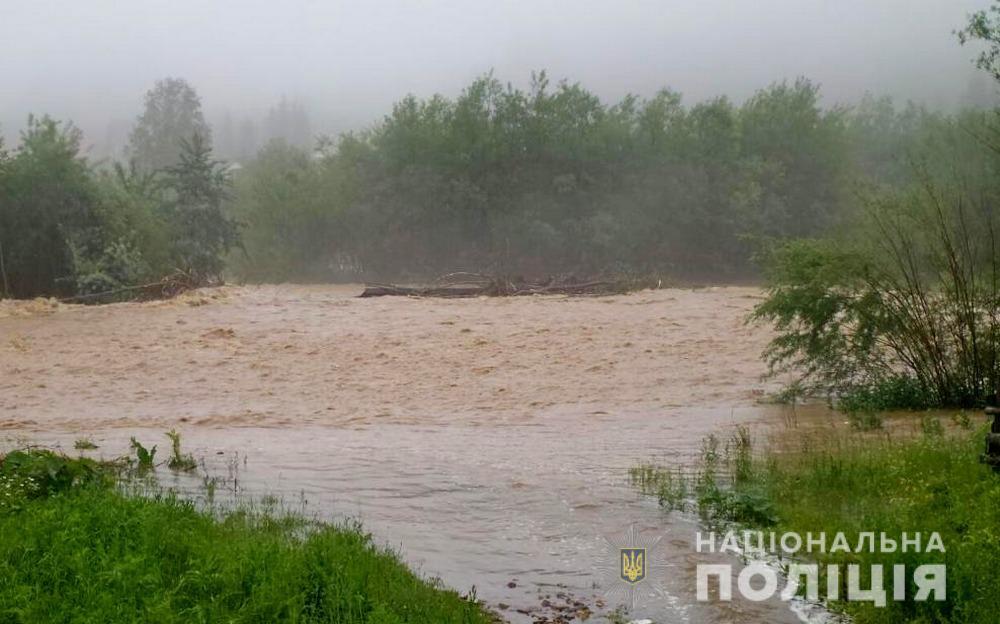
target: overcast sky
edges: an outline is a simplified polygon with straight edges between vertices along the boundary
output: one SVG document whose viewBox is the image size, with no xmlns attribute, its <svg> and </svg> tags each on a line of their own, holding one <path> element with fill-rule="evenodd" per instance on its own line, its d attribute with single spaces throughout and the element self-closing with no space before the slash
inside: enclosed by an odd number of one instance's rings
<svg viewBox="0 0 1000 624">
<path fill-rule="evenodd" d="M 305 102 L 319 131 L 337 131 L 374 122 L 404 93 L 453 95 L 475 76 L 492 68 L 500 79 L 525 85 L 532 69 L 547 68 L 551 77 L 575 80 L 611 100 L 630 92 L 648 96 L 664 85 L 682 91 L 688 103 L 722 93 L 740 100 L 769 82 L 804 75 L 820 83 L 828 102 L 851 102 L 867 91 L 951 107 L 970 89 L 973 50 L 959 46 L 953 34 L 971 11 L 988 6 L 988 0 L 565 0 L 469 1 L 209 0 L 0 0 L 0 124 L 9 136 L 21 126 L 28 111 L 76 120 L 92 140 L 100 140 L 111 120 L 130 120 L 139 112 L 143 94 L 158 77 L 177 76 L 188 79 L 200 93 L 209 118 L 227 109 L 238 115 L 259 113 L 285 95 Z"/>
</svg>

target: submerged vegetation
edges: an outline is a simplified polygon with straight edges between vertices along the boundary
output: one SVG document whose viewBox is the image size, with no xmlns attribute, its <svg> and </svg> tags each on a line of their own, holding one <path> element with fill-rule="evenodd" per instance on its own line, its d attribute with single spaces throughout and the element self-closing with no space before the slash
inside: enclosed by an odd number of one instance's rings
<svg viewBox="0 0 1000 624">
<path fill-rule="evenodd" d="M 196 508 L 194 504 L 158 490 L 135 496 L 117 485 L 123 467 L 67 457 L 43 450 L 14 451 L 0 458 L 0 622 L 98 621 L 103 622 L 295 622 L 468 624 L 493 621 L 475 602 L 416 577 L 390 552 L 380 549 L 356 526 L 333 526 L 311 522 L 300 517 L 236 510 L 220 518 Z"/>
<path fill-rule="evenodd" d="M 197 469 L 197 462 L 192 455 L 182 452 L 181 447 L 181 434 L 173 430 L 166 433 L 171 442 L 171 456 L 167 463 L 170 469 L 187 472 Z"/>
<path fill-rule="evenodd" d="M 968 418 L 955 418 L 958 427 L 949 432 L 936 417 L 925 417 L 915 435 L 847 432 L 835 430 L 783 430 L 780 445 L 755 450 L 746 430 L 739 431 L 721 448 L 717 439 L 708 439 L 700 468 L 692 475 L 647 464 L 632 469 L 632 482 L 647 493 L 658 497 L 663 508 L 697 510 L 710 525 L 719 529 L 734 526 L 811 535 L 844 533 L 855 545 L 861 533 L 873 531 L 891 536 L 940 533 L 946 552 L 838 552 L 812 553 L 823 570 L 826 564 L 860 564 L 865 571 L 870 564 L 906 565 L 908 570 L 925 563 L 944 563 L 947 567 L 947 599 L 943 601 L 913 601 L 912 585 L 905 601 L 889 601 L 883 609 L 870 602 L 844 601 L 831 605 L 851 615 L 857 623 L 938 622 L 988 623 L 996 621 L 1000 600 L 994 590 L 993 575 L 1000 562 L 1000 542 L 997 538 L 1000 516 L 1000 478 L 979 460 L 984 432 L 972 430 Z"/>
</svg>

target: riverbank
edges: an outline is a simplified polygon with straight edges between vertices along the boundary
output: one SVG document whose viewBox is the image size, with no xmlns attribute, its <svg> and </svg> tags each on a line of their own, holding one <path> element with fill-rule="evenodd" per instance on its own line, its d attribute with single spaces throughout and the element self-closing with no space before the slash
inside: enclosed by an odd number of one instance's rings
<svg viewBox="0 0 1000 624">
<path fill-rule="evenodd" d="M 969 415 L 956 415 L 951 423 L 931 416 L 912 415 L 881 431 L 856 431 L 848 427 L 785 429 L 755 450 L 750 431 L 741 428 L 729 440 L 708 440 L 696 477 L 648 465 L 632 469 L 633 482 L 668 509 L 692 507 L 722 533 L 734 527 L 778 535 L 827 536 L 826 548 L 781 555 L 784 564 L 794 561 L 819 563 L 820 597 L 828 596 L 827 565 L 840 568 L 839 600 L 830 601 L 831 608 L 850 615 L 857 624 L 936 622 L 993 623 L 1000 608 L 993 575 L 1000 564 L 1000 478 L 979 461 L 985 432 Z M 849 591 L 845 567 L 860 565 L 862 590 L 870 588 L 872 566 L 884 566 L 883 587 L 888 594 L 884 607 L 869 600 L 845 600 Z M 946 565 L 947 586 L 944 600 L 915 600 L 914 570 L 920 565 Z M 894 599 L 894 565 L 906 565 L 905 599 Z M 833 548 L 837 534 L 845 535 L 849 548 Z M 934 533 L 940 537 L 944 552 L 929 543 Z M 905 534 L 912 541 L 905 550 L 901 537 Z M 882 533 L 890 540 L 884 549 L 880 543 Z M 864 539 L 874 533 L 874 549 Z M 917 547 L 912 543 L 918 534 L 922 543 Z"/>
<path fill-rule="evenodd" d="M 359 527 L 316 523 L 294 515 L 236 511 L 217 518 L 172 495 L 128 496 L 101 464 L 38 451 L 11 453 L 0 460 L 0 606 L 0 620 L 14 622 L 95 621 L 107 622 L 233 622 L 444 623 L 469 624 L 495 621 L 473 598 L 465 598 L 414 575 L 392 552 L 374 546 Z"/>
</svg>

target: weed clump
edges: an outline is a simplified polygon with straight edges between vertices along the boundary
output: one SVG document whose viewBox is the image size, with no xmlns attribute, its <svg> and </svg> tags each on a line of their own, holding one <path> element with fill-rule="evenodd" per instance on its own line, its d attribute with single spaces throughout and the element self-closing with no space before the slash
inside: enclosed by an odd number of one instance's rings
<svg viewBox="0 0 1000 624">
<path fill-rule="evenodd" d="M 182 453 L 181 448 L 181 437 L 179 433 L 172 429 L 171 431 L 166 433 L 171 442 L 172 450 L 172 454 L 168 462 L 168 467 L 173 470 L 188 472 L 195 470 L 198 464 L 192 455 Z"/>
<path fill-rule="evenodd" d="M 135 453 L 139 472 L 145 472 L 154 469 L 154 460 L 157 449 L 155 445 L 149 450 L 145 447 L 133 437 L 130 440 L 130 445 Z"/>
</svg>

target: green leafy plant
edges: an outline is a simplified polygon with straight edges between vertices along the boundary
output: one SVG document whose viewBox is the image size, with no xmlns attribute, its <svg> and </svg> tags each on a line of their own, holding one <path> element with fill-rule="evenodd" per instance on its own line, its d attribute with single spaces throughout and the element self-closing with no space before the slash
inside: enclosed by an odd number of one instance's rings
<svg viewBox="0 0 1000 624">
<path fill-rule="evenodd" d="M 171 431 L 166 433 L 171 442 L 172 450 L 172 454 L 168 462 L 168 468 L 180 471 L 193 471 L 197 466 L 197 462 L 191 455 L 182 453 L 181 448 L 181 437 L 179 433 L 172 429 Z"/>
<path fill-rule="evenodd" d="M 664 509 L 682 511 L 687 509 L 690 497 L 689 480 L 681 471 L 662 468 L 652 464 L 642 464 L 630 469 L 630 479 L 632 484 L 640 489 L 643 493 L 656 496 L 659 503 Z"/>
<path fill-rule="evenodd" d="M 147 471 L 154 468 L 154 461 L 157 448 L 155 444 L 150 450 L 145 447 L 133 437 L 130 440 L 130 445 L 135 453 L 139 471 Z"/>
<path fill-rule="evenodd" d="M 13 451 L 0 458 L 0 475 L 6 478 L 8 483 L 19 483 L 20 492 L 30 498 L 36 496 L 45 496 L 64 491 L 79 485 L 97 483 L 107 483 L 112 467 L 86 458 L 69 458 L 51 451 L 38 449 Z"/>
</svg>

